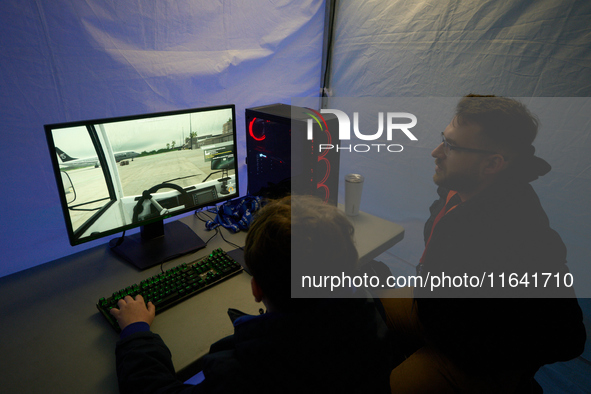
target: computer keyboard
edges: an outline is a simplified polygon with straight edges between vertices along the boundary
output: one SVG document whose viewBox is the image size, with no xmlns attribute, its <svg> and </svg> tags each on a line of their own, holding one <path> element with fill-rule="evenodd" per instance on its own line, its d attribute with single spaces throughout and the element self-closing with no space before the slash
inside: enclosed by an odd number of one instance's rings
<svg viewBox="0 0 591 394">
<path fill-rule="evenodd" d="M 140 293 L 147 304 L 150 300 L 155 306 L 157 314 L 201 292 L 242 271 L 242 266 L 222 249 L 218 248 L 208 255 L 195 261 L 178 265 L 164 272 L 146 279 L 142 281 L 115 292 L 109 297 L 100 298 L 96 306 L 116 331 L 120 332 L 119 325 L 109 311 L 117 305 L 118 300 L 128 295 L 134 297 Z"/>
</svg>

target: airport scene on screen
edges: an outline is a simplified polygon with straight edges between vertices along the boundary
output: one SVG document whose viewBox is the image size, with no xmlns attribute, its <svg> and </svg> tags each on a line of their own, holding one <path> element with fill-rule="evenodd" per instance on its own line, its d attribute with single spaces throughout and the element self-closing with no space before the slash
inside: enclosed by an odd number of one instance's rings
<svg viewBox="0 0 591 394">
<path fill-rule="evenodd" d="M 53 163 L 71 244 L 77 244 L 193 210 L 238 196 L 234 105 L 228 105 L 122 118 L 116 118 L 45 126 L 50 149 L 53 153 Z"/>
</svg>

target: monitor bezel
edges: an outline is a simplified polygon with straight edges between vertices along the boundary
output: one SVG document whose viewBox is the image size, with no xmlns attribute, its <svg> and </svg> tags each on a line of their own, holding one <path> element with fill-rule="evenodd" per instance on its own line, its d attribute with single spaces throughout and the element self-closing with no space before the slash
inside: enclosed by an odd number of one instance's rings
<svg viewBox="0 0 591 394">
<path fill-rule="evenodd" d="M 61 207 L 70 245 L 75 246 L 123 232 L 187 214 L 192 211 L 211 206 L 236 198 L 240 196 L 238 166 L 236 115 L 235 104 L 220 105 L 140 114 L 66 122 L 54 123 L 44 125 L 45 134 L 47 141 Z M 53 130 L 99 124 L 111 123 L 169 116 L 220 110 L 231 109 L 232 113 L 233 141 L 232 147 L 235 160 L 234 168 L 235 172 L 234 177 L 235 192 L 227 195 L 218 194 L 218 198 L 207 203 L 184 208 L 164 216 L 160 216 L 121 226 L 101 232 L 95 235 L 91 234 L 85 237 L 76 237 L 77 232 L 73 228 L 66 195 L 63 189 L 60 166 L 56 152 L 52 132 Z M 92 140 L 108 187 L 111 200 L 96 213 L 102 212 L 115 203 L 112 198 L 113 181 L 108 170 L 105 155 L 98 141 Z"/>
</svg>

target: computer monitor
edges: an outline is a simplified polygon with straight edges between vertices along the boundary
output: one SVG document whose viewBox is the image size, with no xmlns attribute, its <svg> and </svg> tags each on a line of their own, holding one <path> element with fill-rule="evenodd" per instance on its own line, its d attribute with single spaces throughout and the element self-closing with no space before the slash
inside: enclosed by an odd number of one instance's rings
<svg viewBox="0 0 591 394">
<path fill-rule="evenodd" d="M 147 268 L 205 246 L 204 242 L 184 223 L 177 221 L 163 223 L 164 219 L 237 197 L 238 192 L 235 105 L 218 106 L 113 118 L 44 125 L 70 244 L 76 245 L 141 226 L 141 232 L 131 236 L 114 238 L 109 242 L 113 251 L 141 269 Z"/>
</svg>

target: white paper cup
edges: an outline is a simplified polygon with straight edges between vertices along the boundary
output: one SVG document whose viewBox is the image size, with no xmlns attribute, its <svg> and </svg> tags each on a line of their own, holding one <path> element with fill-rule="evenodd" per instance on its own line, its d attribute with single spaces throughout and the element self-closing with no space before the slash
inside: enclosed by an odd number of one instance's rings
<svg viewBox="0 0 591 394">
<path fill-rule="evenodd" d="M 345 176 L 345 211 L 346 215 L 351 216 L 356 216 L 359 214 L 359 210 L 364 180 L 363 176 L 359 174 L 349 174 Z"/>
</svg>

